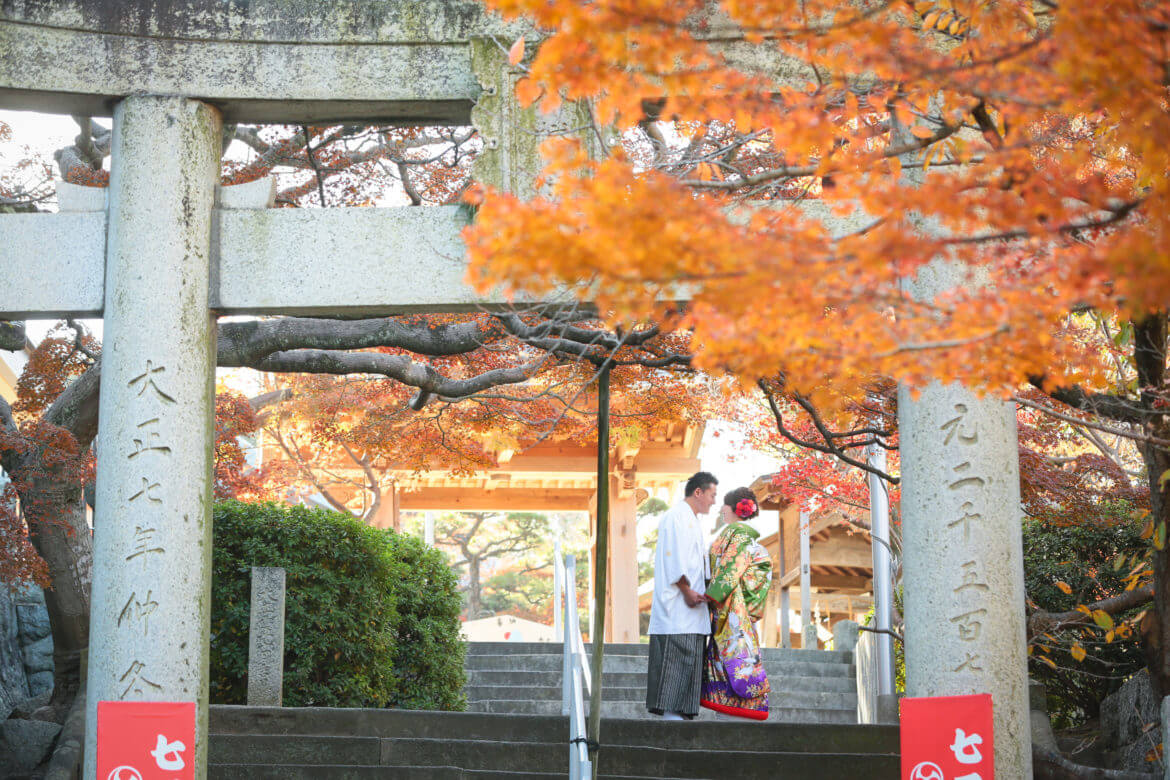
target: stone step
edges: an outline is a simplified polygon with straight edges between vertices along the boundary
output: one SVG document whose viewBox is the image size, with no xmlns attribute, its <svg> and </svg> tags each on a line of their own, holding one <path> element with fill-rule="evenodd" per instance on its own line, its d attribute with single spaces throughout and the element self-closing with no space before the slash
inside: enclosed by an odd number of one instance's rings
<svg viewBox="0 0 1170 780">
<path fill-rule="evenodd" d="M 211 765 L 208 771 L 209 780 L 514 780 L 565 780 L 567 769 L 554 772 L 519 772 L 512 770 L 465 770 L 455 767 L 404 766 L 242 765 Z M 898 771 L 889 767 L 897 762 L 886 757 L 850 756 L 846 758 L 848 765 L 833 775 L 820 771 L 837 771 L 826 763 L 808 767 L 790 769 L 794 777 L 830 780 L 870 780 L 896 780 Z M 616 775 L 601 771 L 598 776 L 602 780 L 723 780 L 727 776 L 720 773 L 707 778 L 697 775 L 666 776 L 658 775 Z M 746 780 L 771 780 L 779 775 L 766 772 L 759 774 L 740 774 Z"/>
<path fill-rule="evenodd" d="M 568 719 L 559 715 L 559 702 L 557 714 L 549 716 L 517 714 L 490 715 L 481 713 L 349 708 L 285 708 L 211 705 L 209 726 L 213 742 L 223 737 L 258 734 L 281 737 L 292 742 L 312 735 L 369 738 L 439 738 L 457 735 L 460 739 L 514 742 L 568 742 Z M 852 712 L 850 722 L 831 726 L 811 720 L 753 722 L 746 720 L 727 721 L 715 720 L 711 712 L 703 709 L 702 722 L 667 722 L 658 718 L 626 719 L 602 718 L 602 733 L 606 745 L 652 745 L 664 748 L 697 749 L 774 750 L 782 752 L 869 753 L 897 753 L 899 746 L 898 726 L 857 725 Z"/>
<path fill-rule="evenodd" d="M 563 660 L 558 656 L 544 655 L 479 655 L 466 658 L 465 668 L 468 672 L 481 671 L 544 671 L 561 673 Z M 791 676 L 799 677 L 830 676 L 854 678 L 856 668 L 851 664 L 836 662 L 794 661 L 765 661 L 765 667 L 770 677 Z M 606 656 L 604 663 L 604 673 L 646 673 L 647 658 L 634 656 Z"/>
<path fill-rule="evenodd" d="M 466 644 L 468 658 L 480 655 L 562 655 L 562 643 L 518 642 L 471 642 Z M 765 662 L 775 660 L 806 660 L 808 656 L 816 656 L 819 663 L 853 663 L 853 653 L 848 651 L 807 650 L 795 648 L 763 648 L 762 652 Z M 644 657 L 648 655 L 648 644 L 621 644 L 605 644 L 605 655 L 634 655 Z M 591 644 L 585 644 L 586 655 L 591 655 Z"/>
<path fill-rule="evenodd" d="M 303 750 L 278 737 L 212 737 L 209 755 L 210 777 L 224 777 L 217 768 L 224 766 L 263 768 L 274 766 L 299 766 L 306 777 L 310 768 L 319 768 L 314 777 L 323 777 L 328 766 L 328 776 L 349 777 L 344 771 L 362 767 L 395 767 L 409 771 L 428 768 L 441 772 L 436 776 L 466 772 L 557 773 L 566 770 L 567 748 L 563 743 L 520 743 L 443 739 L 382 739 L 380 760 L 360 763 L 349 761 L 352 752 L 340 743 L 357 741 L 361 738 L 305 738 Z M 775 751 L 694 750 L 649 746 L 606 745 L 600 757 L 607 771 L 617 775 L 680 778 L 769 777 L 784 776 L 855 779 L 864 770 L 866 778 L 897 777 L 897 755 L 881 754 L 790 753 Z"/>
<path fill-rule="evenodd" d="M 211 765 L 207 774 L 210 780 L 510 780 L 564 780 L 567 772 L 561 771 L 550 773 L 483 770 L 466 770 L 456 767 L 406 766 L 372 766 L 274 765 L 258 766 L 247 764 Z M 597 776 L 603 780 L 689 780 L 686 778 L 663 778 L 644 776 L 614 775 L 602 773 Z"/>
<path fill-rule="evenodd" d="M 856 704 L 855 706 L 839 709 L 814 707 L 770 706 L 769 722 L 855 724 L 857 720 Z M 554 701 L 514 700 L 481 700 L 468 702 L 468 711 L 478 713 L 542 715 L 552 716 L 559 715 L 561 705 L 559 699 Z M 602 710 L 603 718 L 626 719 L 651 719 L 659 717 L 646 711 L 644 699 L 633 701 L 603 701 Z M 700 719 L 714 719 L 713 713 L 704 709 L 700 714 Z"/>
<path fill-rule="evenodd" d="M 769 701 L 772 708 L 851 709 L 855 710 L 857 705 L 856 692 L 842 692 L 807 690 L 797 690 L 771 694 Z M 480 701 L 554 701 L 559 707 L 561 700 L 561 691 L 559 687 L 531 688 L 491 685 L 487 686 L 470 686 L 465 689 L 469 704 Z M 624 687 L 607 687 L 603 691 L 603 702 L 645 702 L 646 686 Z"/>
<path fill-rule="evenodd" d="M 561 682 L 561 672 L 513 670 L 467 670 L 467 687 L 489 685 L 512 685 L 530 690 L 537 687 L 555 688 L 559 697 Z M 787 674 L 777 674 L 769 677 L 773 692 L 816 690 L 849 693 L 856 692 L 856 682 L 854 676 L 831 676 L 827 675 L 806 677 Z M 612 673 L 607 670 L 603 677 L 603 684 L 606 691 L 613 687 L 641 687 L 644 691 L 647 681 L 646 672 L 626 672 Z"/>
</svg>

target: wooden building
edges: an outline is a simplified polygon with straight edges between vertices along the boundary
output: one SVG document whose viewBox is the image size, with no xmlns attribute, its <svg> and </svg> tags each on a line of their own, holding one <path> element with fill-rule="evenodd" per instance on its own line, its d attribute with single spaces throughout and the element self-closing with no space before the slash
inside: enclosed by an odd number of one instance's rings
<svg viewBox="0 0 1170 780">
<path fill-rule="evenodd" d="M 519 453 L 504 450 L 494 453 L 498 466 L 467 477 L 444 470 L 422 471 L 391 467 L 382 472 L 384 484 L 382 499 L 370 522 L 379 527 L 399 527 L 402 511 L 483 511 L 588 512 L 592 545 L 596 545 L 597 446 L 582 446 L 551 440 Z M 606 619 L 606 641 L 636 644 L 639 640 L 636 507 L 650 495 L 673 499 L 686 479 L 701 468 L 697 455 L 704 426 L 678 422 L 660 424 L 636 447 L 621 444 L 611 454 L 609 560 Z M 330 464 L 340 483 L 361 484 L 364 480 L 357 465 Z M 356 490 L 338 492 L 342 499 L 353 498 L 355 511 L 360 512 L 362 498 Z M 265 457 L 281 457 L 276 448 L 266 448 Z"/>
<path fill-rule="evenodd" d="M 760 500 L 761 511 L 779 512 L 779 531 L 760 540 L 772 555 L 774 577 L 765 615 L 761 623 L 761 640 L 764 646 L 803 646 L 801 632 L 792 630 L 793 618 L 799 614 L 802 628 L 810 618 L 818 629 L 818 637 L 821 643 L 830 637 L 832 625 L 842 619 L 860 620 L 873 606 L 872 540 L 866 523 L 838 511 L 802 515 L 796 506 L 788 504 L 772 484 L 770 474 L 754 481 L 751 487 Z M 808 521 L 808 560 L 801 561 L 801 519 Z M 807 567 L 810 615 L 803 615 L 802 571 Z"/>
</svg>

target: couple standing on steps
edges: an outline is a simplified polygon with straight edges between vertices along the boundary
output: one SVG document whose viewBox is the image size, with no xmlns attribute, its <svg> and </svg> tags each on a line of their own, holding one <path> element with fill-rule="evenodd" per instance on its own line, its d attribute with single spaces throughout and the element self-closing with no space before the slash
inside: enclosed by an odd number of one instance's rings
<svg viewBox="0 0 1170 780">
<path fill-rule="evenodd" d="M 760 513 L 753 491 L 742 486 L 726 493 L 719 513 L 716 538 L 708 549 L 699 519 L 715 504 L 718 481 L 711 473 L 698 472 L 686 482 L 684 500 L 661 517 L 655 551 L 654 589 L 649 633 L 650 637 L 646 707 L 667 720 L 694 719 L 701 705 L 725 715 L 761 720 L 768 718 L 768 683 L 754 626 L 762 614 L 771 578 L 771 557 L 757 540 L 760 533 L 746 522 Z"/>
</svg>

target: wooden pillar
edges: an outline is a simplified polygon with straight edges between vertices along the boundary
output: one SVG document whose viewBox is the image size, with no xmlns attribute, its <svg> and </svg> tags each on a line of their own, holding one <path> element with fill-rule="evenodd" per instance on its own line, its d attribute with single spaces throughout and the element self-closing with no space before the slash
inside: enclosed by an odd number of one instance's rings
<svg viewBox="0 0 1170 780">
<path fill-rule="evenodd" d="M 788 587 L 781 590 L 780 607 L 780 646 L 786 648 L 791 648 L 790 603 L 790 596 Z"/>
<path fill-rule="evenodd" d="M 382 489 L 381 501 L 376 511 L 370 519 L 370 524 L 375 527 L 384 529 L 388 528 L 401 531 L 400 498 L 398 484 L 395 480 L 389 486 Z"/>
<path fill-rule="evenodd" d="M 639 643 L 639 634 L 637 542 L 636 517 L 636 496 L 633 490 L 619 490 L 619 479 L 611 477 L 609 547 L 607 630 L 607 641 L 621 643 Z"/>
</svg>

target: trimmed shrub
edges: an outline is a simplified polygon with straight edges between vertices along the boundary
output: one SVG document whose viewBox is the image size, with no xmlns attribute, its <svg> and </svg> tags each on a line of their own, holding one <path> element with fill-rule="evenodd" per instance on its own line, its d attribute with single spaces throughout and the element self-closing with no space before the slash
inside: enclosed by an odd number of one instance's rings
<svg viewBox="0 0 1170 780">
<path fill-rule="evenodd" d="M 210 699 L 216 703 L 245 704 L 246 698 L 251 566 L 272 566 L 286 569 L 284 703 L 289 706 L 461 708 L 463 701 L 463 650 L 459 640 L 458 606 L 452 612 L 447 603 L 459 600 L 455 579 L 441 553 L 424 547 L 419 540 L 372 528 L 347 514 L 267 503 L 247 504 L 231 501 L 215 506 L 214 527 L 210 673 Z"/>
<path fill-rule="evenodd" d="M 466 705 L 464 661 L 465 645 L 460 636 L 462 601 L 457 579 L 444 554 L 428 546 L 418 537 L 392 533 L 400 566 L 400 575 L 396 585 L 399 618 L 393 672 L 396 682 L 392 706 L 407 709 L 464 710 Z"/>
</svg>

